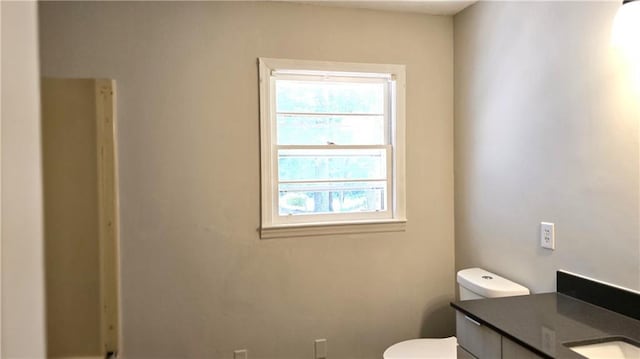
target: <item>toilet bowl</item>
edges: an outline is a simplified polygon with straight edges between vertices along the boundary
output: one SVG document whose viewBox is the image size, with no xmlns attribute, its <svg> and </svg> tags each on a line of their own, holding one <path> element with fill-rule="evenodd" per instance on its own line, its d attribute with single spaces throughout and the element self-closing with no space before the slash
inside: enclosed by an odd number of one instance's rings
<svg viewBox="0 0 640 359">
<path fill-rule="evenodd" d="M 409 340 L 397 343 L 386 349 L 383 355 L 383 359 L 419 359 L 429 359 L 456 358 L 456 351 L 457 341 L 456 337 L 447 337 L 449 338 L 426 339 L 427 338 Z"/>
<path fill-rule="evenodd" d="M 462 270 L 457 273 L 457 282 L 459 286 L 460 294 L 460 300 L 504 297 L 530 294 L 529 290 L 521 285 L 480 268 L 470 268 Z M 414 339 L 401 342 L 395 344 L 386 349 L 383 355 L 383 359 L 425 359 L 429 358 L 452 359 L 456 359 L 457 341 L 456 337 L 449 337 L 440 339 L 428 338 Z"/>
</svg>

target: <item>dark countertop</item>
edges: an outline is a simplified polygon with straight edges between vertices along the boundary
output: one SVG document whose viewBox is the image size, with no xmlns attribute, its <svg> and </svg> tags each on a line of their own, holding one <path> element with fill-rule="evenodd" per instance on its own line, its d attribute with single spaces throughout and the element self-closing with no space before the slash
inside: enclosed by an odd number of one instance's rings
<svg viewBox="0 0 640 359">
<path fill-rule="evenodd" d="M 588 303 L 560 293 L 545 293 L 523 296 L 451 302 L 453 307 L 539 355 L 550 358 L 584 358 L 563 345 L 564 343 L 598 339 L 606 337 L 625 337 L 640 343 L 640 321 Z"/>
</svg>

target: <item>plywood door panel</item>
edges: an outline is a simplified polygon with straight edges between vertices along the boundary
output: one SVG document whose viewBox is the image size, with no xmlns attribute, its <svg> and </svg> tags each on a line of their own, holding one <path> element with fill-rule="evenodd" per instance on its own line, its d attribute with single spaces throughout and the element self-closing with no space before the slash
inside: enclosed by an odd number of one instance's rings
<svg viewBox="0 0 640 359">
<path fill-rule="evenodd" d="M 42 123 L 45 215 L 45 243 L 48 353 L 50 357 L 103 355 L 107 350 L 115 351 L 117 344 L 117 229 L 115 177 L 114 132 L 107 129 L 113 127 L 113 107 L 111 81 L 87 79 L 42 79 Z M 105 148 L 110 152 L 105 156 Z M 105 260 L 105 252 L 109 259 Z"/>
</svg>

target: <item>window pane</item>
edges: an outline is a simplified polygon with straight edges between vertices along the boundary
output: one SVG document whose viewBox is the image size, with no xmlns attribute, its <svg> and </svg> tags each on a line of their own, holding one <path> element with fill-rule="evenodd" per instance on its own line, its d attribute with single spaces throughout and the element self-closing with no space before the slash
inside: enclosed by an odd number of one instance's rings
<svg viewBox="0 0 640 359">
<path fill-rule="evenodd" d="M 351 113 L 384 114 L 384 83 L 369 83 L 318 81 L 276 80 L 276 112 L 331 113 Z"/>
<path fill-rule="evenodd" d="M 280 184 L 279 189 L 279 215 L 300 214 L 342 213 L 357 212 L 372 212 L 385 210 L 385 200 L 386 182 L 342 182 L 338 183 L 312 183 Z"/>
<path fill-rule="evenodd" d="M 386 149 L 285 149 L 278 152 L 278 163 L 279 181 L 306 180 L 320 180 L 367 179 L 386 179 Z"/>
<path fill-rule="evenodd" d="M 277 144 L 282 145 L 324 145 L 330 143 L 341 145 L 370 145 L 386 144 L 385 137 L 385 123 L 383 115 L 373 116 L 329 116 L 323 115 L 311 116 L 277 115 Z"/>
</svg>

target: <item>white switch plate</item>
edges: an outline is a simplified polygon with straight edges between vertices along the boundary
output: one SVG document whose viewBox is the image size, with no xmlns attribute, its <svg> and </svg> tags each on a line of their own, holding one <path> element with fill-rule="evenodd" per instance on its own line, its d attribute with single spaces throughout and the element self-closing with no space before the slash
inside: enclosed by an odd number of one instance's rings
<svg viewBox="0 0 640 359">
<path fill-rule="evenodd" d="M 542 248 L 546 248 L 548 249 L 555 250 L 555 224 L 548 222 L 541 222 L 540 227 L 540 244 Z"/>
<path fill-rule="evenodd" d="M 240 350 L 235 350 L 234 353 L 234 359 L 248 359 L 248 351 L 244 349 Z"/>
<path fill-rule="evenodd" d="M 327 340 L 325 339 L 316 339 L 315 341 L 315 345 L 314 350 L 315 348 L 315 354 L 314 358 L 317 359 L 326 359 L 327 357 Z"/>
</svg>

